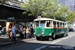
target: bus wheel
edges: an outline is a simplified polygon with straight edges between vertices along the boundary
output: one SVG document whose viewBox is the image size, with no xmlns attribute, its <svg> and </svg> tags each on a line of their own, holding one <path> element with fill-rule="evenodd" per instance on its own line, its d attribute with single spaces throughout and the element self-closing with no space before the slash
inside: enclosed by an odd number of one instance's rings
<svg viewBox="0 0 75 50">
<path fill-rule="evenodd" d="M 41 37 L 40 40 L 43 41 L 43 37 Z"/>
<path fill-rule="evenodd" d="M 56 37 L 57 36 L 53 33 L 52 37 L 53 39 L 53 41 Z"/>
<path fill-rule="evenodd" d="M 63 35 L 63 37 L 69 36 L 68 35 L 66 31 Z"/>
<path fill-rule="evenodd" d="M 49 41 L 53 41 L 56 37 L 57 36 L 53 33 L 51 37 L 48 38 Z"/>
<path fill-rule="evenodd" d="M 49 37 L 48 39 L 49 41 L 53 41 L 53 38 Z"/>
<path fill-rule="evenodd" d="M 36 37 L 37 40 L 40 40 L 40 37 Z"/>
</svg>

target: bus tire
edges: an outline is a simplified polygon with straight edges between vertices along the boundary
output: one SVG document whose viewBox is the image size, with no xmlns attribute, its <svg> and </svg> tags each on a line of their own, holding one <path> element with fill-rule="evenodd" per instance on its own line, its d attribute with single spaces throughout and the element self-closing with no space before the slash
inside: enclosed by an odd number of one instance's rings
<svg viewBox="0 0 75 50">
<path fill-rule="evenodd" d="M 66 31 L 63 35 L 63 37 L 69 36 L 68 35 Z"/>
<path fill-rule="evenodd" d="M 56 36 L 53 32 L 51 37 L 53 40 L 57 37 Z"/>
<path fill-rule="evenodd" d="M 48 39 L 49 41 L 53 41 L 53 38 L 49 37 Z"/>
<path fill-rule="evenodd" d="M 56 37 L 57 36 L 53 33 L 52 32 L 52 36 L 48 38 L 49 41 L 53 41 Z"/>
<path fill-rule="evenodd" d="M 40 37 L 36 37 L 37 40 L 40 40 Z"/>
<path fill-rule="evenodd" d="M 40 38 L 41 42 L 43 39 L 41 36 Z"/>
</svg>

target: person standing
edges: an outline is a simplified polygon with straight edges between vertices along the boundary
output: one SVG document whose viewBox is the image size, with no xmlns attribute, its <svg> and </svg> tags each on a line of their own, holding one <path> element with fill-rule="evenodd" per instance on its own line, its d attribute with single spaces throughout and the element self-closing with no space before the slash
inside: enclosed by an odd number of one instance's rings
<svg viewBox="0 0 75 50">
<path fill-rule="evenodd" d="M 33 34 L 34 30 L 32 26 L 31 31 L 31 35 L 33 38 Z"/>
<path fill-rule="evenodd" d="M 25 34 L 26 30 L 25 32 L 25 27 L 23 25 L 23 35 L 25 38 Z"/>
<path fill-rule="evenodd" d="M 23 34 L 23 26 L 21 26 L 20 31 L 20 37 L 22 40 Z"/>
<path fill-rule="evenodd" d="M 1 33 L 2 27 L 0 24 L 0 33 Z M 0 35 L 1 35 L 2 34 L 0 34 Z"/>
<path fill-rule="evenodd" d="M 13 39 L 15 42 L 16 38 L 16 31 L 17 29 L 15 25 L 12 27 L 12 29 Z"/>
<path fill-rule="evenodd" d="M 29 36 L 30 31 L 28 30 L 30 30 L 27 25 L 26 32 L 26 39 L 30 37 Z"/>
</svg>

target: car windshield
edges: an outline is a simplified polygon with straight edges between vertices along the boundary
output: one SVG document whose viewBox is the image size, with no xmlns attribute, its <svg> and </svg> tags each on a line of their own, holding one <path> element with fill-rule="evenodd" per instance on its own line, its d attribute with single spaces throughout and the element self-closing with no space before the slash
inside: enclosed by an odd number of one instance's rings
<svg viewBox="0 0 75 50">
<path fill-rule="evenodd" d="M 40 27 L 45 27 L 45 21 L 40 21 Z"/>
</svg>

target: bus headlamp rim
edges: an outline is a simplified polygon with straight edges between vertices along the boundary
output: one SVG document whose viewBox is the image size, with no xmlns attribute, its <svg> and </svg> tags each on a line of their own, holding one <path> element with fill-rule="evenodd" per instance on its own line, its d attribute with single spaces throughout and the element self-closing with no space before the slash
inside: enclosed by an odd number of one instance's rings
<svg viewBox="0 0 75 50">
<path fill-rule="evenodd" d="M 36 34 L 35 32 L 34 34 Z"/>
<path fill-rule="evenodd" d="M 43 31 L 42 34 L 44 34 Z"/>
</svg>

